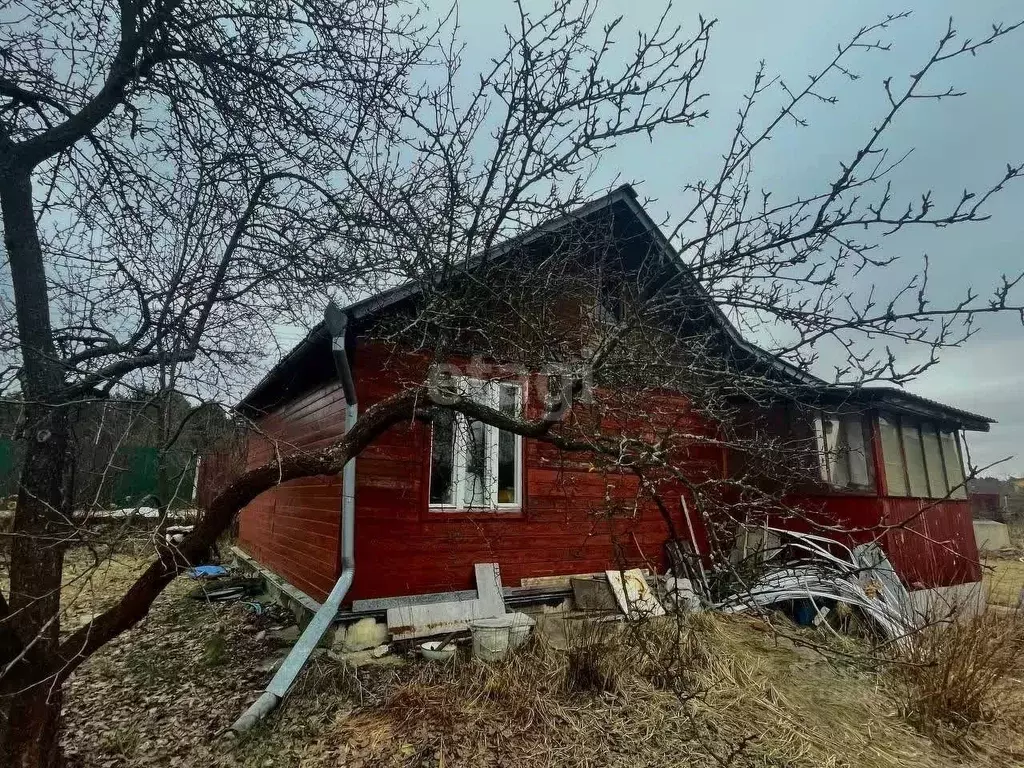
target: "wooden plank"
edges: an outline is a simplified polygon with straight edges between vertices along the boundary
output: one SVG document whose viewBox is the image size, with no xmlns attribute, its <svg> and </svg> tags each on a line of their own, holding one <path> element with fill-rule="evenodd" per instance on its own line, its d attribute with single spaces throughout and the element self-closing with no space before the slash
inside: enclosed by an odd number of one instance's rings
<svg viewBox="0 0 1024 768">
<path fill-rule="evenodd" d="M 467 629 L 473 620 L 500 616 L 506 614 L 499 567 L 496 563 L 479 563 L 474 566 L 477 588 L 474 598 L 466 600 L 459 599 L 435 603 L 397 606 L 387 610 L 388 627 L 394 639 L 408 639 Z"/>
<path fill-rule="evenodd" d="M 632 618 L 645 618 L 664 615 L 665 611 L 653 593 L 642 572 L 638 569 L 631 569 L 626 571 L 612 570 L 605 571 L 609 584 L 621 611 Z"/>
<path fill-rule="evenodd" d="M 393 639 L 399 640 L 433 636 L 468 629 L 473 620 L 485 618 L 492 618 L 505 614 L 503 601 L 499 613 L 479 599 L 464 601 L 456 601 L 423 605 L 409 606 L 387 609 L 387 625 Z"/>
<path fill-rule="evenodd" d="M 478 596 L 482 609 L 489 615 L 499 616 L 505 613 L 500 571 L 498 563 L 476 563 L 474 569 Z"/>
<path fill-rule="evenodd" d="M 482 618 L 479 600 L 474 600 L 446 602 L 426 605 L 405 606 L 387 609 L 387 626 L 393 640 L 398 640 L 425 637 L 466 629 L 475 618 Z"/>
<path fill-rule="evenodd" d="M 417 595 L 364 599 L 352 601 L 352 612 L 385 611 L 392 608 L 407 607 L 413 605 L 426 605 L 447 602 L 462 602 L 477 599 L 477 590 L 460 590 L 462 591 L 430 593 Z"/>
<path fill-rule="evenodd" d="M 547 587 L 559 589 L 566 589 L 571 588 L 571 579 L 585 579 L 604 578 L 605 574 L 602 572 L 532 577 L 522 578 L 519 584 L 523 587 Z"/>
</svg>

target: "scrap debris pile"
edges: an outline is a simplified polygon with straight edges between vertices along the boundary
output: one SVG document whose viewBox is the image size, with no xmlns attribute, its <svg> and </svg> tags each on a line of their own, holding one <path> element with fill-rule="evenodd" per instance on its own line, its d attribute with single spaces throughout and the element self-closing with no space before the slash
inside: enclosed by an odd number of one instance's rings
<svg viewBox="0 0 1024 768">
<path fill-rule="evenodd" d="M 636 569 L 570 579 L 576 608 L 586 610 L 620 610 L 623 617 L 658 616 L 668 610 L 686 612 L 703 608 L 724 613 L 782 610 L 798 623 L 817 626 L 834 633 L 853 628 L 899 645 L 919 626 L 921 617 L 915 610 L 910 595 L 877 543 L 864 544 L 851 548 L 832 538 L 767 527 L 741 529 L 740 543 L 727 561 L 705 566 L 706 561 L 690 543 L 674 542 L 668 549 L 673 572 L 659 579 Z M 616 598 L 602 597 L 604 591 Z"/>
<path fill-rule="evenodd" d="M 475 565 L 476 590 L 360 600 L 336 617 L 333 650 L 356 665 L 397 653 L 420 655 L 431 660 L 450 660 L 460 644 L 479 659 L 494 661 L 521 644 L 536 628 L 541 613 L 571 611 L 602 620 L 635 619 L 702 610 L 732 613 L 781 610 L 800 624 L 813 625 L 830 632 L 857 631 L 899 645 L 920 623 L 909 594 L 877 543 L 851 547 L 831 538 L 769 527 L 743 528 L 730 558 L 712 563 L 696 549 L 696 542 L 672 542 L 667 549 L 672 570 L 662 577 L 644 568 L 523 579 L 519 586 L 503 586 L 498 563 L 479 563 Z M 259 578 L 234 577 L 221 566 L 203 566 L 189 574 L 205 582 L 194 595 L 207 600 L 242 600 L 259 611 L 263 606 L 251 596 L 260 591 Z"/>
<path fill-rule="evenodd" d="M 599 573 L 525 579 L 519 587 L 503 587 L 497 563 L 476 564 L 477 591 L 355 601 L 353 612 L 386 614 L 386 626 L 378 625 L 381 645 L 385 636 L 400 646 L 414 639 L 417 652 L 430 659 L 451 659 L 456 643 L 471 644 L 474 655 L 487 661 L 503 657 L 507 650 L 516 647 L 534 627 L 535 620 L 516 608 L 543 603 L 556 610 L 573 610 L 606 620 L 644 618 L 703 609 L 727 613 L 782 610 L 799 623 L 813 625 L 834 633 L 855 630 L 898 645 L 914 631 L 918 620 L 909 594 L 877 543 L 851 548 L 831 538 L 766 527 L 741 531 L 743 543 L 728 561 L 708 566 L 691 545 L 678 545 L 670 555 L 672 573 L 660 577 L 645 569 L 611 570 Z M 752 537 L 756 546 L 746 547 Z"/>
<path fill-rule="evenodd" d="M 830 612 L 840 606 L 859 611 L 885 639 L 901 643 L 916 627 L 917 619 L 909 593 L 894 571 L 878 544 L 863 544 L 852 549 L 833 539 L 772 528 L 762 528 L 763 540 L 771 540 L 773 544 L 758 551 L 759 573 L 732 593 L 712 603 L 715 609 L 728 613 L 786 605 L 792 608 L 796 619 L 833 629 L 826 619 Z"/>
<path fill-rule="evenodd" d="M 537 631 L 551 647 L 559 647 L 550 626 L 561 624 L 565 642 L 566 622 L 547 622 L 547 613 L 599 622 L 638 619 L 703 610 L 725 613 L 782 610 L 798 622 L 832 632 L 857 631 L 899 645 L 912 635 L 916 620 L 910 596 L 877 544 L 849 547 L 833 539 L 767 527 L 740 530 L 743 543 L 728 559 L 712 563 L 696 549 L 696 542 L 672 542 L 668 547 L 669 573 L 662 576 L 640 569 L 612 569 L 599 573 L 523 578 L 519 586 L 503 586 L 498 563 L 475 564 L 476 590 L 358 600 L 333 617 L 336 627 L 327 654 L 354 666 L 370 663 L 397 663 L 414 654 L 434 663 L 450 661 L 463 652 L 485 662 L 500 661 Z M 244 600 L 249 596 L 247 579 L 227 579 L 228 571 L 218 565 L 193 569 L 191 576 L 214 584 L 198 589 L 208 599 Z M 748 552 L 748 539 L 755 537 L 757 544 Z M 296 637 L 296 649 L 302 645 L 302 637 Z"/>
</svg>

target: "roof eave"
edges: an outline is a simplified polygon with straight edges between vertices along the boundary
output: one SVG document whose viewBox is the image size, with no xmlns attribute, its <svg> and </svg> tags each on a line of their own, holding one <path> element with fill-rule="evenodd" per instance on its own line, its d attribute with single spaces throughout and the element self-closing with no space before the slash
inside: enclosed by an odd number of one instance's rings
<svg viewBox="0 0 1024 768">
<path fill-rule="evenodd" d="M 886 409 L 927 419 L 956 425 L 966 430 L 988 432 L 991 424 L 996 423 L 995 419 L 950 406 L 894 387 L 880 386 L 849 387 L 839 386 L 830 386 L 819 390 L 817 396 L 826 401 L 856 404 Z"/>
</svg>

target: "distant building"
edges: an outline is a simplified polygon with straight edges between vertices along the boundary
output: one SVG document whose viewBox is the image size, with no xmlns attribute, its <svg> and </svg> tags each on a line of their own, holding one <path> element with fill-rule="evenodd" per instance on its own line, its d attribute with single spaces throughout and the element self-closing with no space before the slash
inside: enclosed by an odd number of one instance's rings
<svg viewBox="0 0 1024 768">
<path fill-rule="evenodd" d="M 975 519 L 989 519 L 1008 523 L 1024 521 L 1024 478 L 1011 478 L 1004 480 L 988 477 L 983 477 L 967 481 L 969 497 L 971 504 L 972 514 Z"/>
</svg>

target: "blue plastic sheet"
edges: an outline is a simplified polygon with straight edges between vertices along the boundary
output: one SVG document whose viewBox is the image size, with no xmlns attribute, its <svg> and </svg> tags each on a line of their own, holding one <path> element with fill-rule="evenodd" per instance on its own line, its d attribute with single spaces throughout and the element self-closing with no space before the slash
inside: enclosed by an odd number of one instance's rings
<svg viewBox="0 0 1024 768">
<path fill-rule="evenodd" d="M 218 565 L 204 565 L 194 567 L 188 571 L 188 575 L 192 578 L 196 579 L 211 578 L 215 578 L 227 575 L 227 569 Z"/>
</svg>

